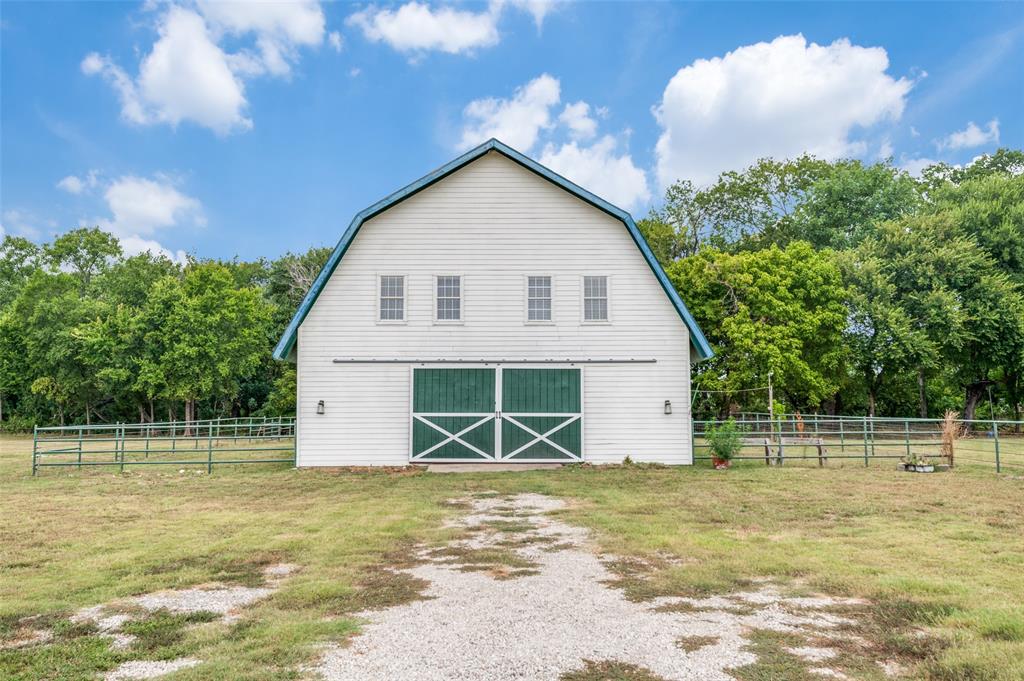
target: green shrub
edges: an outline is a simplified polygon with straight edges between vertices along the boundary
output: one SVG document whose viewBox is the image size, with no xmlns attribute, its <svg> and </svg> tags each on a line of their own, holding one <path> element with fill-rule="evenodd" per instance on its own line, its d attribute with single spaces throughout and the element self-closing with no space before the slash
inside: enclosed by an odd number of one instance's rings
<svg viewBox="0 0 1024 681">
<path fill-rule="evenodd" d="M 724 461 L 730 461 L 738 454 L 742 447 L 742 440 L 744 429 L 737 425 L 734 419 L 729 419 L 709 428 L 705 435 L 714 457 Z"/>
</svg>

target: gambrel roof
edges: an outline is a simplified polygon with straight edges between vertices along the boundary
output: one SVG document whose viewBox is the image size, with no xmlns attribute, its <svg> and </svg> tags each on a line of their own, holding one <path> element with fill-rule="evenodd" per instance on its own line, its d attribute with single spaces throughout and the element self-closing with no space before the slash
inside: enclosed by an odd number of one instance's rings
<svg viewBox="0 0 1024 681">
<path fill-rule="evenodd" d="M 353 241 L 364 222 L 450 175 L 489 152 L 494 151 L 622 222 L 628 231 L 682 320 L 688 328 L 691 342 L 699 358 L 710 359 L 714 354 L 703 333 L 676 291 L 629 213 L 600 198 L 496 139 L 493 138 L 363 210 L 355 215 L 303 300 L 273 352 L 274 359 L 284 360 L 290 356 L 297 340 L 298 329 Z"/>
</svg>

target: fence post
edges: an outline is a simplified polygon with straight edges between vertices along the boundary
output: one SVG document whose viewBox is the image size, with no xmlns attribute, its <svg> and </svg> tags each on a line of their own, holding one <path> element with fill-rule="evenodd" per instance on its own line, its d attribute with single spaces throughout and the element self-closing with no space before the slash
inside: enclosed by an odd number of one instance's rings
<svg viewBox="0 0 1024 681">
<path fill-rule="evenodd" d="M 839 432 L 840 440 L 841 454 L 845 454 L 845 445 L 844 424 L 844 420 L 842 416 L 839 416 L 838 419 Z"/>
<path fill-rule="evenodd" d="M 125 426 L 121 425 L 120 428 L 120 472 L 123 473 L 125 464 Z M 115 445 L 117 444 L 115 437 Z"/>
<path fill-rule="evenodd" d="M 868 437 L 868 423 L 867 418 L 865 415 L 862 419 L 862 438 L 864 454 L 864 462 L 865 468 L 869 466 Z"/>
<path fill-rule="evenodd" d="M 33 444 L 32 467 L 32 474 L 34 477 L 37 473 L 37 456 L 38 434 L 38 426 L 34 424 L 33 433 Z"/>
<path fill-rule="evenodd" d="M 871 456 L 873 459 L 876 455 L 875 430 L 874 418 L 873 416 L 869 422 L 870 440 Z"/>
<path fill-rule="evenodd" d="M 994 440 L 995 454 L 996 472 L 1001 473 L 1000 446 L 998 431 L 998 425 L 995 419 L 993 417 L 992 422 L 993 436 Z"/>
<path fill-rule="evenodd" d="M 77 458 L 78 468 L 81 469 L 82 462 L 82 458 L 83 432 L 81 426 L 78 431 L 78 449 Z"/>
<path fill-rule="evenodd" d="M 212 456 L 212 430 L 213 426 L 212 421 L 208 426 L 208 463 L 207 461 L 208 474 L 212 474 L 213 459 Z"/>
<path fill-rule="evenodd" d="M 779 427 L 778 455 L 778 465 L 781 466 L 784 464 L 784 440 L 783 423 L 785 422 L 780 422 Z"/>
<path fill-rule="evenodd" d="M 904 423 L 905 427 L 905 434 L 906 454 L 909 459 L 911 455 L 910 433 L 909 424 L 909 420 L 905 419 Z"/>
</svg>

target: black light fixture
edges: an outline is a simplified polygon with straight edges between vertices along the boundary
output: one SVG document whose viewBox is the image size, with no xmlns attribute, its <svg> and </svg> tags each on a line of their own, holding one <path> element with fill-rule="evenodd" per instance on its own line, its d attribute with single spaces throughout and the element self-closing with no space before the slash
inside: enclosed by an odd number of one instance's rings
<svg viewBox="0 0 1024 681">
<path fill-rule="evenodd" d="M 318 404 L 317 405 L 316 413 L 319 415 L 323 415 L 325 412 L 325 404 L 324 400 L 319 400 Z"/>
<path fill-rule="evenodd" d="M 672 414 L 672 408 L 671 401 L 669 400 L 665 400 L 664 405 L 664 412 L 667 416 Z"/>
</svg>

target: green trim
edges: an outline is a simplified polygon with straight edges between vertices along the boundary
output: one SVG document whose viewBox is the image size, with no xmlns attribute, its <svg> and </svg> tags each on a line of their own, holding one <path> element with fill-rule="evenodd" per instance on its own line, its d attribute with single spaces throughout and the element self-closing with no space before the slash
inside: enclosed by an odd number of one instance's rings
<svg viewBox="0 0 1024 681">
<path fill-rule="evenodd" d="M 364 222 L 421 191 L 489 152 L 494 151 L 544 178 L 602 211 L 622 221 L 681 318 L 689 329 L 691 341 L 700 359 L 710 359 L 714 353 L 703 333 L 669 280 L 629 213 L 609 203 L 499 141 L 493 138 L 356 214 L 300 305 L 273 352 L 274 359 L 284 360 L 290 357 L 297 341 L 298 329 L 351 244 Z"/>
</svg>

